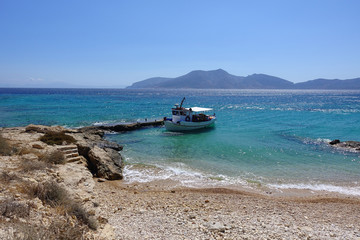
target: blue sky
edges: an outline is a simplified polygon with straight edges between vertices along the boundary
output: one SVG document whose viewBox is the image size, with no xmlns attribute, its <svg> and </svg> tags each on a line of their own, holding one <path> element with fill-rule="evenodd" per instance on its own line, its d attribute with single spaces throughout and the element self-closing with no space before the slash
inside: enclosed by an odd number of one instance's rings
<svg viewBox="0 0 360 240">
<path fill-rule="evenodd" d="M 344 79 L 360 77 L 360 0 L 250 0 L 246 1 L 184 0 L 168 0 L 94 1 L 90 0 L 76 1 L 0 0 L 0 86 L 31 86 L 35 84 L 49 84 L 57 82 L 90 87 L 121 87 L 151 77 L 176 77 L 194 70 L 211 70 L 221 68 L 234 75 L 245 76 L 255 73 L 263 73 L 280 77 L 293 82 L 301 82 L 317 78 Z"/>
</svg>

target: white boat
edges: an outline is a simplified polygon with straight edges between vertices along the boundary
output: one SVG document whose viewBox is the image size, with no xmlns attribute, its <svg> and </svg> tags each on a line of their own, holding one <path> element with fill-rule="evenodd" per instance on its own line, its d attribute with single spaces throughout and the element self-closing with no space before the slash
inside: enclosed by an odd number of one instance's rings
<svg viewBox="0 0 360 240">
<path fill-rule="evenodd" d="M 187 108 L 181 107 L 185 99 L 184 97 L 180 105 L 176 104 L 172 110 L 172 118 L 165 118 L 164 121 L 165 126 L 168 131 L 175 131 L 173 132 L 180 131 L 178 132 L 195 130 L 209 127 L 213 126 L 216 120 L 215 112 L 213 115 L 208 115 L 204 113 L 214 110 L 212 108 L 208 108 L 196 107 Z"/>
</svg>

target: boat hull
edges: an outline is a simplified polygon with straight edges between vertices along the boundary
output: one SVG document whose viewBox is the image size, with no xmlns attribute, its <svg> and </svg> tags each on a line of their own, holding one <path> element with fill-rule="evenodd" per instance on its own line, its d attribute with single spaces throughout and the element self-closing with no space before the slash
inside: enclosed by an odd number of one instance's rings
<svg viewBox="0 0 360 240">
<path fill-rule="evenodd" d="M 180 121 L 179 123 L 175 123 L 171 121 L 167 120 L 164 121 L 165 126 L 168 131 L 180 132 L 185 131 L 189 131 L 201 129 L 211 127 L 213 126 L 216 120 L 215 118 L 208 121 L 200 122 L 192 122 Z"/>
</svg>

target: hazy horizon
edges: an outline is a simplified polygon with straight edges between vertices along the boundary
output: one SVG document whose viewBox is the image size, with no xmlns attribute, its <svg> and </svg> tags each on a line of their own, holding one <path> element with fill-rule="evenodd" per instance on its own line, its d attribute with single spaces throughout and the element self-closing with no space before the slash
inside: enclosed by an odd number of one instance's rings
<svg viewBox="0 0 360 240">
<path fill-rule="evenodd" d="M 93 88 L 97 88 L 102 89 L 102 88 L 107 89 L 115 89 L 120 88 L 118 89 L 130 87 L 133 84 L 127 85 L 111 85 L 113 86 L 107 85 L 109 86 L 103 85 L 92 85 L 94 86 L 88 85 L 79 85 L 68 83 L 60 82 L 56 82 L 40 83 L 34 82 L 30 84 L 28 84 L 25 86 L 20 84 L 18 85 L 10 85 L 12 84 L 6 85 L 1 85 L 1 82 L 0 84 L 0 88 L 75 88 L 89 88 L 89 89 Z M 145 79 L 134 82 L 134 83 L 139 82 L 153 78 L 159 78 L 157 77 L 152 77 Z M 330 80 L 349 80 L 347 79 L 327 79 Z M 293 82 L 294 84 L 299 83 L 303 83 L 307 81 L 302 82 Z M 188 73 L 177 76 L 178 77 L 188 74 Z M 160 78 L 162 77 L 167 78 L 169 77 L 164 76 L 160 76 Z M 306 81 L 317 80 L 318 79 L 316 79 L 313 79 L 309 80 Z M 238 76 L 241 77 L 247 77 L 245 76 Z M 208 70 L 211 71 L 215 71 L 213 70 Z M 192 71 L 196 71 L 198 70 L 194 70 Z M 276 77 L 278 76 L 274 76 L 272 77 Z M 199 70 L 202 71 L 204 70 Z M 283 79 L 286 80 L 288 79 Z"/>
</svg>

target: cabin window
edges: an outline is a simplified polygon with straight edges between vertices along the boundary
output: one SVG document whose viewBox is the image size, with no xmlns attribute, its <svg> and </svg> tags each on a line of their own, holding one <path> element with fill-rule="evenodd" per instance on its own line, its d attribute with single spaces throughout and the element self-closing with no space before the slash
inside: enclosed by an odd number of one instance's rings
<svg viewBox="0 0 360 240">
<path fill-rule="evenodd" d="M 180 114 L 180 115 L 185 116 L 186 116 L 186 113 L 181 111 Z"/>
<path fill-rule="evenodd" d="M 174 115 L 178 115 L 178 111 L 172 111 L 173 116 Z"/>
</svg>

